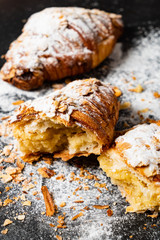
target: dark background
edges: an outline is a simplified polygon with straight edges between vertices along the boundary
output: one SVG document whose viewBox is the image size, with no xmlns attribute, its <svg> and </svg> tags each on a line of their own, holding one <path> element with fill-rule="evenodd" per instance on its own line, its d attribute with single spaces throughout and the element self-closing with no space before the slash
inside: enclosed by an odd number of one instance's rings
<svg viewBox="0 0 160 240">
<path fill-rule="evenodd" d="M 41 1 L 37 0 L 0 0 L 0 55 L 5 54 L 7 50 L 10 43 L 19 35 L 24 24 L 22 20 L 26 19 L 33 13 L 41 10 L 47 7 L 56 6 L 76 6 L 90 8 L 97 8 L 111 12 L 119 13 L 123 15 L 124 22 L 126 29 L 133 27 L 143 26 L 151 23 L 156 25 L 160 25 L 160 1 L 158 0 L 99 0 L 93 1 L 95 0 L 45 0 Z M 1 59 L 0 66 L 1 66 L 3 62 Z"/>
</svg>

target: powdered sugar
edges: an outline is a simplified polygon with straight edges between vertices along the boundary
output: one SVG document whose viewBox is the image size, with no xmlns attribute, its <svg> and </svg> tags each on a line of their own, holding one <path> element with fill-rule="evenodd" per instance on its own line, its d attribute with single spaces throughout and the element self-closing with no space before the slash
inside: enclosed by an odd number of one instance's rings
<svg viewBox="0 0 160 240">
<path fill-rule="evenodd" d="M 127 149 L 123 151 L 124 156 L 126 159 L 128 164 L 134 167 L 149 166 L 150 171 L 153 172 L 157 171 L 155 172 L 158 174 L 160 173 L 159 169 L 160 157 L 160 150 L 159 152 L 160 146 L 160 127 L 156 124 L 152 124 L 148 125 L 146 124 L 142 124 L 129 131 L 123 136 L 116 138 L 116 142 L 128 143 L 132 146 Z"/>
</svg>

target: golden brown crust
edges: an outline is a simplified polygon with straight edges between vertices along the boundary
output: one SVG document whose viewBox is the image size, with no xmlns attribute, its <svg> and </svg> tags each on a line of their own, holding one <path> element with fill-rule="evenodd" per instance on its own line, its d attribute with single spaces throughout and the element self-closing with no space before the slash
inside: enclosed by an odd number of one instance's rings
<svg viewBox="0 0 160 240">
<path fill-rule="evenodd" d="M 73 76 L 90 70 L 102 62 L 111 52 L 117 40 L 121 34 L 123 27 L 121 17 L 120 15 L 106 13 L 106 12 L 95 9 L 91 10 L 80 8 L 49 8 L 31 16 L 23 29 L 23 33 L 10 46 L 10 48 L 6 55 L 6 62 L 1 70 L 1 76 L 3 80 L 8 82 L 19 88 L 26 90 L 29 90 L 37 88 L 41 86 L 45 80 L 50 81 L 58 80 L 68 76 Z"/>
<path fill-rule="evenodd" d="M 54 92 L 48 96 L 24 103 L 20 107 L 12 118 L 11 123 L 13 129 L 18 127 L 40 119 L 45 122 L 49 119 L 66 127 L 73 127 L 78 126 L 83 130 L 91 133 L 97 137 L 98 141 L 102 147 L 109 147 L 112 141 L 114 133 L 114 128 L 116 123 L 118 119 L 119 109 L 119 104 L 116 97 L 114 93 L 113 87 L 109 84 L 105 84 L 96 79 L 87 79 L 85 80 L 78 80 L 73 82 L 69 84 L 65 87 L 60 90 Z M 85 152 L 74 153 L 70 153 L 67 151 L 60 150 L 62 151 L 54 157 L 60 157 L 67 160 L 75 156 L 85 155 L 86 156 L 90 154 Z M 95 147 L 95 154 L 99 152 Z"/>
</svg>

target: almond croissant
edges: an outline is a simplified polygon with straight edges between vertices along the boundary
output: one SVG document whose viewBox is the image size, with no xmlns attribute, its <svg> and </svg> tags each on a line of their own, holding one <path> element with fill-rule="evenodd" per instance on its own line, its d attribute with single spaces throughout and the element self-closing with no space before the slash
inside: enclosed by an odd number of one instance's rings
<svg viewBox="0 0 160 240">
<path fill-rule="evenodd" d="M 23 158 L 25 161 L 29 161 L 30 157 L 34 155 L 38 156 L 44 153 L 54 153 L 54 157 L 59 157 L 64 160 L 68 160 L 74 156 L 87 156 L 93 153 L 96 154 L 101 154 L 103 146 L 104 147 L 108 148 L 113 140 L 114 128 L 118 118 L 119 108 L 119 103 L 115 95 L 113 88 L 110 84 L 105 84 L 96 79 L 87 79 L 85 80 L 78 80 L 71 83 L 65 87 L 50 94 L 50 95 L 36 99 L 32 101 L 28 101 L 20 106 L 20 107 L 15 113 L 10 122 L 15 137 L 18 141 L 19 147 L 24 156 Z"/>
<path fill-rule="evenodd" d="M 25 25 L 22 33 L 10 46 L 10 48 L 5 57 L 6 58 L 6 62 L 1 70 L 1 78 L 17 87 L 25 90 L 29 90 L 37 88 L 41 86 L 45 80 L 49 81 L 53 81 L 61 79 L 65 77 L 72 76 L 86 72 L 100 64 L 111 52 L 118 38 L 122 32 L 122 25 L 121 16 L 104 12 L 96 9 L 92 10 L 80 8 L 49 8 L 37 13 L 33 14 Z"/>
</svg>

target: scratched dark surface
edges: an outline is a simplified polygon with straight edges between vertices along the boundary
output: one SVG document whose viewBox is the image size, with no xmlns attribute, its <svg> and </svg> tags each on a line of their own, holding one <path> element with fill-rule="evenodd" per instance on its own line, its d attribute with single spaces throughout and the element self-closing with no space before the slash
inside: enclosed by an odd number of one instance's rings
<svg viewBox="0 0 160 240">
<path fill-rule="evenodd" d="M 115 185 L 114 187 L 109 180 L 99 167 L 95 156 L 72 160 L 67 163 L 60 161 L 56 161 L 49 168 L 54 169 L 57 174 L 61 173 L 65 175 L 65 181 L 57 181 L 55 176 L 50 179 L 42 179 L 37 173 L 37 168 L 48 165 L 42 162 L 32 166 L 26 164 L 24 174 L 27 178 L 32 171 L 37 182 L 34 190 L 39 192 L 42 185 L 47 185 L 50 191 L 53 195 L 57 206 L 63 201 L 67 203 L 64 208 L 58 208 L 58 214 L 50 218 L 41 214 L 45 209 L 42 194 L 38 195 L 41 200 L 36 200 L 30 191 L 26 196 L 32 203 L 31 207 L 23 207 L 20 201 L 16 202 L 5 207 L 0 208 L 0 231 L 8 227 L 8 232 L 5 236 L 0 233 L 0 239 L 5 240 L 52 240 L 56 239 L 56 235 L 62 236 L 63 240 L 68 239 L 74 240 L 78 239 L 85 240 L 111 240 L 120 239 L 155 240 L 160 239 L 160 217 L 154 219 L 147 217 L 148 213 L 141 214 L 131 213 L 125 214 L 125 208 L 127 204 Z M 22 20 L 26 19 L 33 13 L 46 7 L 55 6 L 76 6 L 92 8 L 97 8 L 122 14 L 124 19 L 125 29 L 124 34 L 117 45 L 112 55 L 97 68 L 88 73 L 77 78 L 96 77 L 104 81 L 108 81 L 122 90 L 123 96 L 119 98 L 121 102 L 129 101 L 131 104 L 131 108 L 120 111 L 120 117 L 116 128 L 119 130 L 135 125 L 141 122 L 137 111 L 147 108 L 150 110 L 143 114 L 144 119 L 148 117 L 155 119 L 160 119 L 160 99 L 153 98 L 153 92 L 160 90 L 160 59 L 159 55 L 160 51 L 160 20 L 159 16 L 160 8 L 160 2 L 157 0 L 142 1 L 142 0 L 129 1 L 107 0 L 92 1 L 88 0 L 80 1 L 73 0 L 67 1 L 62 0 L 56 1 L 47 0 L 41 1 L 35 0 L 19 1 L 0 0 L 0 55 L 5 54 L 10 43 L 20 34 L 23 24 Z M 47 84 L 40 89 L 35 91 L 27 92 L 17 89 L 0 80 L 0 117 L 4 117 L 10 115 L 14 108 L 12 102 L 19 100 L 33 99 L 48 93 L 52 91 L 51 85 Z M 72 171 L 79 177 L 80 170 L 78 165 L 83 165 L 90 173 L 94 174 L 100 179 L 100 183 L 106 183 L 108 191 L 103 188 L 101 195 L 95 186 L 95 180 L 82 179 L 81 184 L 77 181 L 71 182 L 70 175 Z M 15 196 L 23 194 L 20 186 L 12 183 L 8 184 L 4 184 L 0 182 L 0 198 L 3 202 L 8 196 L 12 199 Z M 66 229 L 57 229 L 48 225 L 51 223 L 56 225 L 58 215 L 60 215 L 66 211 Z M 112 216 L 108 217 L 105 209 L 103 210 L 94 209 L 92 206 L 97 204 L 102 205 L 109 205 L 113 212 Z M 128 89 L 137 86 L 135 85 L 140 84 L 144 87 L 144 91 L 140 94 L 129 92 Z M 71 218 L 80 212 L 87 205 L 91 210 L 84 211 L 84 215 L 73 222 Z M 13 139 L 0 137 L 0 149 L 9 143 L 13 143 Z M 10 225 L 5 227 L 1 226 L 7 217 L 14 222 Z M 25 214 L 25 221 L 20 221 L 14 218 L 18 214 Z M 82 190 L 73 195 L 73 191 L 82 184 Z M 81 197 L 83 198 L 84 202 L 79 204 L 73 202 Z M 10 191 L 5 192 L 5 186 L 14 186 Z M 86 185 L 90 187 L 86 192 L 83 188 Z M 132 78 L 133 73 L 136 78 L 135 82 Z M 145 98 L 145 102 L 140 100 Z M 75 209 L 70 208 L 74 205 Z M 0 64 L 3 65 L 3 59 Z M 100 195 L 99 199 L 95 198 Z"/>
</svg>

